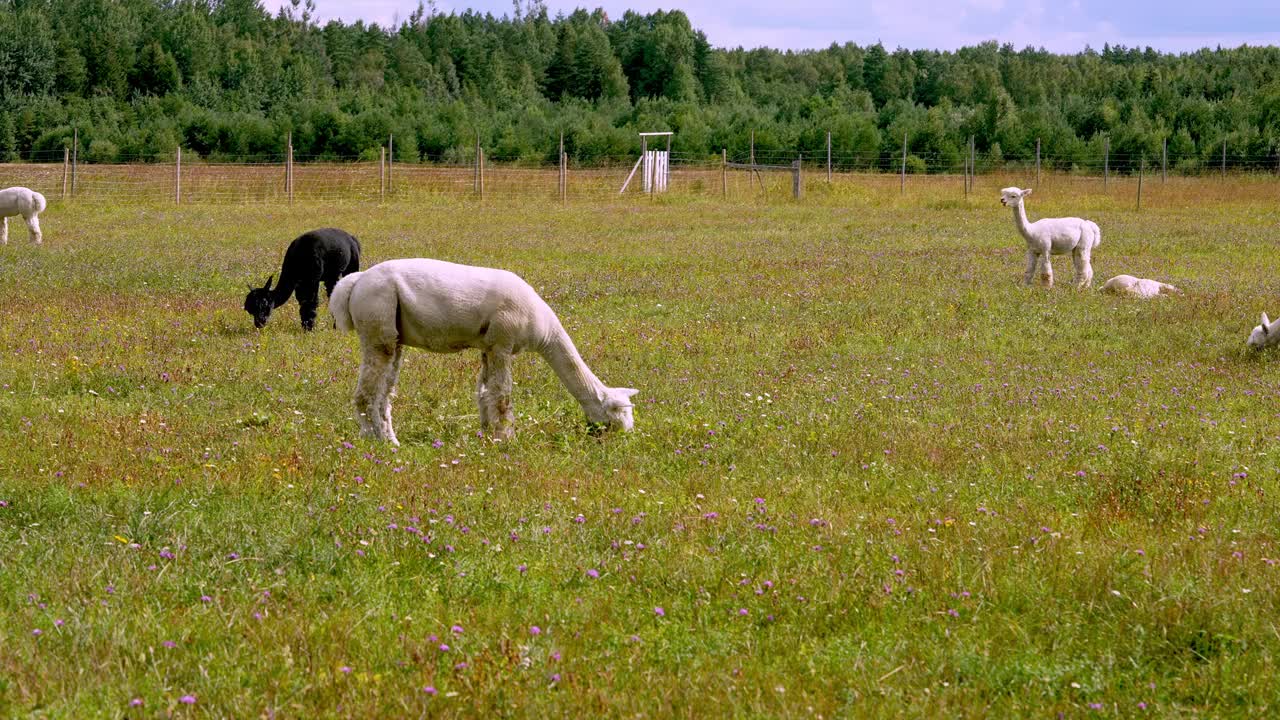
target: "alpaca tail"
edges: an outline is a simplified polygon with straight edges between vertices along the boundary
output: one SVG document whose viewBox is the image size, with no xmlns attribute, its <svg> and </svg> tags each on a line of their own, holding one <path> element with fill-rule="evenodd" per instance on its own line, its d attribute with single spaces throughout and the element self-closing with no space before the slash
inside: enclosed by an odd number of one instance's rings
<svg viewBox="0 0 1280 720">
<path fill-rule="evenodd" d="M 1095 248 L 1101 244 L 1101 232 L 1099 227 L 1096 223 L 1089 221 L 1089 225 L 1092 231 L 1092 245 L 1090 249 Z"/>
<path fill-rule="evenodd" d="M 32 198 L 33 208 L 36 214 L 42 212 L 46 209 L 47 205 L 46 199 L 43 194 L 33 191 L 31 192 Z"/>
<path fill-rule="evenodd" d="M 349 308 L 350 297 L 355 284 L 363 273 L 355 272 L 345 276 L 336 284 L 332 293 L 329 298 L 328 307 L 338 330 L 344 332 L 351 332 L 354 328 Z"/>
</svg>

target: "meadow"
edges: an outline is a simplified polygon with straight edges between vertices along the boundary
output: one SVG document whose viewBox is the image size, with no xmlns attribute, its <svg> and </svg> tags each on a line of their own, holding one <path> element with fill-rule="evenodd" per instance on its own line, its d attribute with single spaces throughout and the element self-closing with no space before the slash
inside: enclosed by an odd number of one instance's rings
<svg viewBox="0 0 1280 720">
<path fill-rule="evenodd" d="M 1276 258 L 1280 188 L 1274 178 L 1185 179 L 1149 185 L 1138 213 L 1132 187 L 1049 177 L 1027 203 L 1031 218 L 1080 213 L 1102 226 L 1094 286 L 1121 272 L 1173 282 L 1187 294 L 1144 302 L 1071 289 L 1069 259 L 1057 257 L 1055 289 L 1019 287 L 1024 249 L 997 189 L 1022 178 L 982 177 L 968 198 L 957 180 L 915 183 L 901 196 L 895 179 L 810 186 L 801 202 L 747 193 L 573 202 L 428 196 L 392 202 L 305 201 L 289 206 L 54 201 L 42 218 L 45 246 L 32 247 L 19 221 L 0 253 L 0 717 L 592 717 L 1266 717 L 1280 707 L 1279 359 L 1243 348 L 1262 310 L 1280 314 Z M 351 410 L 359 341 L 328 326 L 304 335 L 291 302 L 258 332 L 240 307 L 247 286 L 277 272 L 285 245 L 301 231 L 328 224 L 350 230 L 364 243 L 364 263 L 416 255 L 514 269 L 544 295 L 604 383 L 638 388 L 634 433 L 596 436 L 541 358 L 521 355 L 516 368 L 517 440 L 498 445 L 479 435 L 473 392 L 478 356 L 408 352 L 394 409 L 399 449 L 360 440 Z"/>
</svg>

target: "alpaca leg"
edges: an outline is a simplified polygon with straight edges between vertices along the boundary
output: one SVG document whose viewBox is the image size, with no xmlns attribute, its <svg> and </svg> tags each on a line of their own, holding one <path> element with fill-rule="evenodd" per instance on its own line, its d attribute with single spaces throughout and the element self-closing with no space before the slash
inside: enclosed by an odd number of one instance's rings
<svg viewBox="0 0 1280 720">
<path fill-rule="evenodd" d="M 495 350 L 491 353 L 489 360 L 489 378 L 487 389 L 491 405 L 491 419 L 495 426 L 493 437 L 499 440 L 508 440 L 515 437 L 515 419 L 512 404 L 512 371 L 513 355 L 508 351 Z"/>
<path fill-rule="evenodd" d="M 1026 267 L 1024 275 L 1024 284 L 1028 286 L 1032 285 L 1036 273 L 1039 256 L 1033 250 L 1028 250 L 1026 260 Z"/>
<path fill-rule="evenodd" d="M 8 241 L 8 217 L 0 218 L 0 245 L 7 245 Z"/>
<path fill-rule="evenodd" d="M 295 296 L 299 304 L 300 317 L 302 328 L 307 331 L 313 330 L 317 314 L 318 300 L 318 283 L 309 285 L 301 283 L 295 292 Z"/>
<path fill-rule="evenodd" d="M 1040 258 L 1042 265 L 1040 276 L 1042 283 L 1046 288 L 1052 288 L 1053 284 L 1053 272 L 1050 253 L 1046 252 Z"/>
<path fill-rule="evenodd" d="M 1085 249 L 1078 251 L 1076 258 L 1076 262 L 1075 275 L 1078 288 L 1084 288 L 1091 287 L 1093 275 L 1091 264 L 1091 249 Z"/>
<path fill-rule="evenodd" d="M 403 346 L 397 345 L 392 357 L 390 367 L 385 379 L 386 385 L 382 394 L 381 418 L 384 437 L 395 446 L 399 444 L 392 426 L 391 409 L 391 400 L 396 394 L 396 390 L 403 357 Z"/>
<path fill-rule="evenodd" d="M 383 391 L 392 362 L 393 350 L 389 348 L 369 346 L 365 348 L 360 369 L 355 396 L 355 408 L 362 436 L 377 439 L 386 439 L 383 434 L 380 395 Z"/>
<path fill-rule="evenodd" d="M 38 216 L 39 215 L 33 214 L 30 216 L 25 218 L 27 226 L 35 244 L 42 244 L 42 233 L 39 225 Z"/>
<path fill-rule="evenodd" d="M 488 389 L 489 373 L 488 353 L 481 353 L 481 367 L 477 377 L 476 398 L 482 432 L 490 433 L 493 423 L 493 416 L 491 404 L 491 396 Z"/>
</svg>

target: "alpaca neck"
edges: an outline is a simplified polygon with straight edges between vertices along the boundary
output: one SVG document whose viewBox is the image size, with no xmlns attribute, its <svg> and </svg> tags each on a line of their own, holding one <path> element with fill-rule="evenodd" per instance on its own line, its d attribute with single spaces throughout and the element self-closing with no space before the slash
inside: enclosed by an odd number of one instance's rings
<svg viewBox="0 0 1280 720">
<path fill-rule="evenodd" d="M 1027 217 L 1023 203 L 1019 202 L 1013 208 L 1013 214 L 1015 225 L 1024 237 L 1030 239 L 1031 237 L 1030 224 Z"/>
<path fill-rule="evenodd" d="M 274 288 L 270 289 L 273 306 L 278 308 L 288 302 L 296 287 L 297 283 L 294 275 L 286 265 L 282 270 L 279 278 Z"/>
<path fill-rule="evenodd" d="M 584 362 L 566 331 L 557 322 L 554 330 L 538 351 L 550 365 L 563 385 L 587 412 L 593 420 L 596 414 L 592 411 L 599 410 L 604 395 L 605 387 Z"/>
</svg>

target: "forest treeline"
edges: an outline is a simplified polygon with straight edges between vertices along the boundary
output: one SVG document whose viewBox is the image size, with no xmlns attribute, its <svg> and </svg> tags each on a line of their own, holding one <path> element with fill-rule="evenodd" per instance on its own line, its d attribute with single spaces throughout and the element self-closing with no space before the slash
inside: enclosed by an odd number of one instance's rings
<svg viewBox="0 0 1280 720">
<path fill-rule="evenodd" d="M 869 165 L 899 151 L 905 134 L 916 169 L 955 168 L 961 164 L 971 135 L 987 160 L 1033 158 L 1038 138 L 1048 163 L 1094 165 L 1109 141 L 1113 169 L 1123 170 L 1142 156 L 1158 157 L 1164 142 L 1177 163 L 1217 165 L 1225 142 L 1232 163 L 1275 156 L 1280 140 L 1280 47 L 1245 47 L 1174 54 L 1108 45 L 1069 56 L 991 42 L 950 52 L 845 44 L 804 52 L 713 48 L 681 11 L 608 17 L 601 9 L 551 16 L 540 0 L 516 0 L 511 14 L 442 13 L 423 5 L 396 26 L 316 21 L 313 0 L 296 0 L 272 17 L 256 0 L 0 0 L 0 160 L 59 158 L 78 130 L 82 160 L 100 162 L 168 160 L 177 146 L 210 160 L 249 160 L 279 156 L 290 132 L 297 158 L 374 158 L 392 133 L 398 162 L 466 160 L 478 137 L 491 159 L 539 162 L 555 159 L 561 132 L 569 155 L 581 163 L 621 160 L 638 152 L 637 131 L 675 130 L 675 149 L 686 157 L 745 156 L 753 134 L 758 157 L 825 156 L 828 131 L 840 164 Z"/>
</svg>

